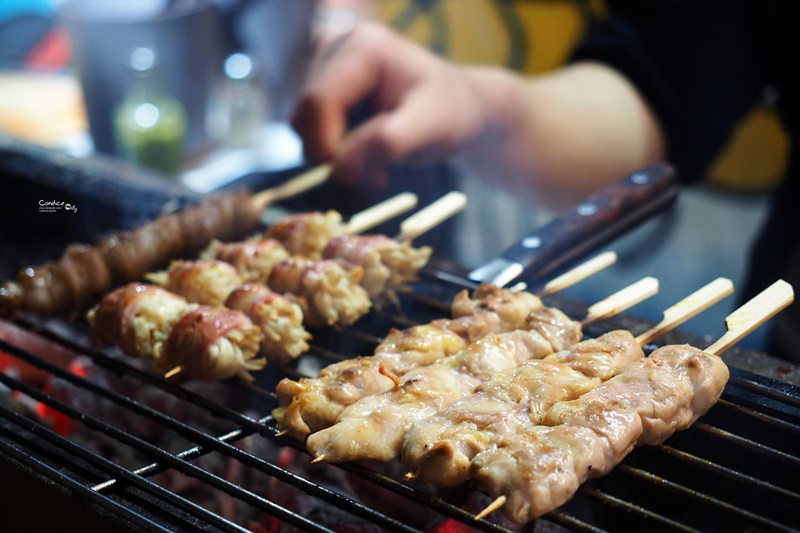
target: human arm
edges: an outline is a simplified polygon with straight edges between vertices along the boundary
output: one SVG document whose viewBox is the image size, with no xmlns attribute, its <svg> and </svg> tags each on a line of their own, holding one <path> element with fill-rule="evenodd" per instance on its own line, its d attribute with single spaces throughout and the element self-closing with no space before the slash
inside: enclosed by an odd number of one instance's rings
<svg viewBox="0 0 800 533">
<path fill-rule="evenodd" d="M 536 200 L 557 207 L 577 201 L 593 190 L 641 166 L 664 157 L 664 143 L 659 124 L 635 89 L 621 74 L 598 63 L 577 63 L 543 77 L 526 78 L 501 68 L 457 65 L 433 54 L 378 24 L 365 22 L 324 51 L 305 87 L 292 122 L 304 141 L 307 157 L 312 161 L 334 161 L 336 177 L 351 183 L 360 179 L 385 180 L 386 165 L 402 161 L 426 161 L 449 158 L 470 171 L 519 191 L 532 191 Z M 348 111 L 369 97 L 375 114 L 354 128 L 348 129 Z"/>
</svg>

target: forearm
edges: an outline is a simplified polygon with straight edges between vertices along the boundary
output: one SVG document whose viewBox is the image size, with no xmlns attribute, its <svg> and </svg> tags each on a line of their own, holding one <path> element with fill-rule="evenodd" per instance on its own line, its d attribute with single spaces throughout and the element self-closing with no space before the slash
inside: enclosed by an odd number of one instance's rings
<svg viewBox="0 0 800 533">
<path fill-rule="evenodd" d="M 552 74 L 528 79 L 498 69 L 470 68 L 467 72 L 481 98 L 485 100 L 485 129 L 455 158 L 481 173 L 485 179 L 497 179 L 503 186 L 532 193 L 537 201 L 555 207 L 563 207 L 580 200 L 598 188 L 636 169 L 663 158 L 665 153 L 663 136 L 658 121 L 634 87 L 622 76 L 608 67 L 599 64 L 583 63 L 566 67 Z"/>
</svg>

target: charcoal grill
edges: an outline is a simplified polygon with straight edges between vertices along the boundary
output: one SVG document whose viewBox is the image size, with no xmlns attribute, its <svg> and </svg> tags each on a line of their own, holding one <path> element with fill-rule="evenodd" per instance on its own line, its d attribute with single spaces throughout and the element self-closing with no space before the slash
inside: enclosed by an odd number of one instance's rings
<svg viewBox="0 0 800 533">
<path fill-rule="evenodd" d="M 406 481 L 396 466 L 367 463 L 311 466 L 302 445 L 279 436 L 269 413 L 277 404 L 273 389 L 278 378 L 313 373 L 318 367 L 359 353 L 370 353 L 390 327 L 404 327 L 447 315 L 450 299 L 461 289 L 475 286 L 453 265 L 434 261 L 413 291 L 401 297 L 401 309 L 376 311 L 342 332 L 316 331 L 313 349 L 284 373 L 267 368 L 252 385 L 236 381 L 212 385 L 171 383 L 113 350 L 100 351 L 92 347 L 81 325 L 28 318 L 0 323 L 0 331 L 15 332 L 0 339 L 0 348 L 14 363 L 24 363 L 39 382 L 0 372 L 0 476 L 3 488 L 1 524 L 4 530 L 133 531 L 605 531 L 800 531 L 800 387 L 734 367 L 721 400 L 690 429 L 680 432 L 659 446 L 636 449 L 610 475 L 585 483 L 573 500 L 535 522 L 516 528 L 495 515 L 476 521 L 475 516 L 489 501 L 465 488 L 440 491 L 428 485 Z M 590 328 L 591 337 L 620 326 L 640 333 L 651 325 L 623 315 Z M 585 305 L 555 295 L 547 301 L 575 317 L 583 316 Z M 707 341 L 673 332 L 659 342 L 687 342 L 703 347 Z M 741 360 L 742 349 L 731 350 Z"/>
</svg>

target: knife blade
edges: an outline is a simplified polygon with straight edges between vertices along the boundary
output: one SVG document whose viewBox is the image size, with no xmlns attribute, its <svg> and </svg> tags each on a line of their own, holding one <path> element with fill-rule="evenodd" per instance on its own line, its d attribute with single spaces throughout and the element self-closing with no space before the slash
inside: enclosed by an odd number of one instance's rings
<svg viewBox="0 0 800 533">
<path fill-rule="evenodd" d="M 660 163 L 643 168 L 600 190 L 590 196 L 573 209 L 559 215 L 540 229 L 528 235 L 487 263 L 469 272 L 468 277 L 471 281 L 506 286 L 521 281 L 533 285 L 580 259 L 606 243 L 637 226 L 646 219 L 662 211 L 672 204 L 677 196 L 678 185 L 673 168 L 669 164 Z"/>
</svg>

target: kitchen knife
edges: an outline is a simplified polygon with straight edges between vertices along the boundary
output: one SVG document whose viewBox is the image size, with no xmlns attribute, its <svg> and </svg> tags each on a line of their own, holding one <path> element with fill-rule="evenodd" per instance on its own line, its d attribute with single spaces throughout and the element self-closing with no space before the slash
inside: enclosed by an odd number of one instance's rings
<svg viewBox="0 0 800 533">
<path fill-rule="evenodd" d="M 575 208 L 560 215 L 542 228 L 527 236 L 492 260 L 470 272 L 467 277 L 474 282 L 506 286 L 518 281 L 525 281 L 529 286 L 533 285 L 583 257 L 669 206 L 676 199 L 678 186 L 672 167 L 666 164 L 656 164 L 637 171 L 617 182 L 594 193 Z"/>
</svg>

